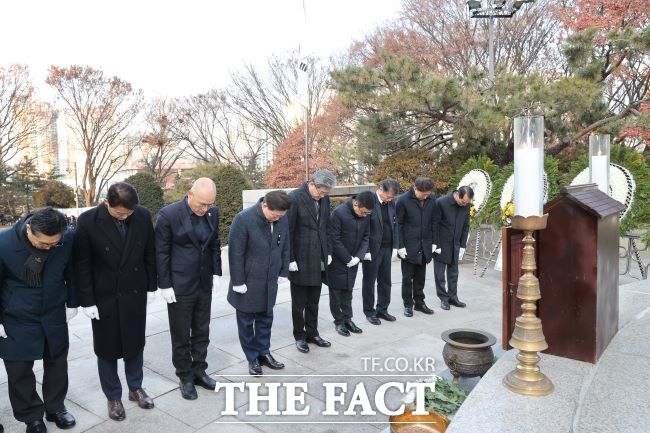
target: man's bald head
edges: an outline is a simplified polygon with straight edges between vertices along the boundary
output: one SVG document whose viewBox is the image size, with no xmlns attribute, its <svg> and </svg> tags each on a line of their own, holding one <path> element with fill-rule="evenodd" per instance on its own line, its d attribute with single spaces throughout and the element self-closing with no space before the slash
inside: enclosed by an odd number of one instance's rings
<svg viewBox="0 0 650 433">
<path fill-rule="evenodd" d="M 188 194 L 188 204 L 194 213 L 200 216 L 204 215 L 214 203 L 216 198 L 216 184 L 209 178 L 203 177 L 197 179 L 193 182 Z"/>
</svg>

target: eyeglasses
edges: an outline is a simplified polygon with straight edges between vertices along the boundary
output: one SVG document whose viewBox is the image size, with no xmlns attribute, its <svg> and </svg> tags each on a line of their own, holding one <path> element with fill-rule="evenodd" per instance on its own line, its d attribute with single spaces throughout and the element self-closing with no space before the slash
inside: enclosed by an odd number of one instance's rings
<svg viewBox="0 0 650 433">
<path fill-rule="evenodd" d="M 198 210 L 205 210 L 210 209 L 213 205 L 213 203 L 207 203 L 209 204 L 201 203 L 196 203 L 195 206 Z"/>
</svg>

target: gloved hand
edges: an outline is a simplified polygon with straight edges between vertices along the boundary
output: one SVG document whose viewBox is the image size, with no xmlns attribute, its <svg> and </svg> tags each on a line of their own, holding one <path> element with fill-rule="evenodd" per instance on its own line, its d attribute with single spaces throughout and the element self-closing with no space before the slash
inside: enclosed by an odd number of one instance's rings
<svg viewBox="0 0 650 433">
<path fill-rule="evenodd" d="M 441 248 L 439 248 L 435 250 L 434 253 L 439 254 L 441 254 L 442 251 Z"/>
<path fill-rule="evenodd" d="M 241 294 L 245 294 L 247 291 L 247 287 L 244 283 L 243 285 L 235 286 L 233 286 L 233 291 L 234 291 Z"/>
<path fill-rule="evenodd" d="M 462 260 L 465 252 L 465 248 L 460 248 L 459 253 L 459 258 L 458 256 L 459 261 Z"/>
<path fill-rule="evenodd" d="M 436 252 L 437 246 L 438 245 L 434 244 L 432 246 L 432 253 L 435 253 Z"/>
<path fill-rule="evenodd" d="M 297 262 L 293 261 L 294 262 L 290 262 L 289 267 L 289 271 L 292 272 L 296 272 L 298 271 L 298 267 Z"/>
<path fill-rule="evenodd" d="M 0 337 L 2 338 L 6 338 L 8 337 L 5 330 L 3 325 L 1 323 L 0 325 Z"/>
<path fill-rule="evenodd" d="M 401 248 L 397 250 L 397 254 L 400 258 L 404 259 L 407 255 L 406 249 L 405 248 Z"/>
<path fill-rule="evenodd" d="M 76 308 L 66 308 L 66 323 L 70 323 L 68 322 L 77 315 L 78 311 L 79 310 L 75 307 Z"/>
<path fill-rule="evenodd" d="M 367 252 L 369 253 L 366 253 L 363 259 L 365 261 L 370 261 L 372 260 L 371 255 L 371 253 Z"/>
<path fill-rule="evenodd" d="M 96 320 L 100 320 L 100 319 L 97 307 L 94 304 L 93 306 L 87 307 L 82 307 L 83 312 L 88 318 Z"/>
<path fill-rule="evenodd" d="M 147 292 L 147 304 L 150 304 L 155 300 L 156 294 L 155 292 Z"/>
<path fill-rule="evenodd" d="M 279 276 L 277 282 L 278 286 L 286 284 L 289 282 L 289 279 L 285 277 Z"/>
<path fill-rule="evenodd" d="M 332 262 L 332 256 L 330 255 L 328 255 L 328 259 L 327 263 L 328 267 Z"/>
<path fill-rule="evenodd" d="M 350 268 L 355 266 L 359 264 L 360 260 L 358 257 L 354 257 L 350 260 L 351 261 L 347 263 L 347 267 Z"/>
<path fill-rule="evenodd" d="M 391 254 L 391 258 L 393 258 L 397 257 L 398 251 L 397 249 L 393 249 Z"/>
<path fill-rule="evenodd" d="M 176 301 L 175 294 L 173 288 L 171 287 L 169 288 L 163 289 L 159 289 L 163 298 L 168 304 L 177 302 Z"/>
</svg>

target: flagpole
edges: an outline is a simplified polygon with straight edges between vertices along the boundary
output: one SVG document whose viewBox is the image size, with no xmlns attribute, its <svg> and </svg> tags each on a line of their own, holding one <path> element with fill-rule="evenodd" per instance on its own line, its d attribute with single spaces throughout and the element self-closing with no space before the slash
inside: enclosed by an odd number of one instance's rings
<svg viewBox="0 0 650 433">
<path fill-rule="evenodd" d="M 309 77 L 307 74 L 307 95 L 304 95 L 307 101 L 304 108 L 304 132 L 305 154 L 305 167 L 306 181 L 309 181 L 309 175 L 310 177 L 309 168 L 309 131 L 308 127 L 309 111 Z M 302 0 L 302 5 L 304 22 L 303 35 L 304 39 L 307 26 L 306 25 L 307 20 L 306 17 L 306 11 L 305 0 Z M 308 75 L 309 70 L 307 70 Z"/>
</svg>

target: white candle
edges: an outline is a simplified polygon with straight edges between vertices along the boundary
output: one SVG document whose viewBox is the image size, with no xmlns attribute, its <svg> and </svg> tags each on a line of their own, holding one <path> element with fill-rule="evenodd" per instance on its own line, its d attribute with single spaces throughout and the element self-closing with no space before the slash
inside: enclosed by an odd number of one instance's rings
<svg viewBox="0 0 650 433">
<path fill-rule="evenodd" d="M 526 217 L 529 216 L 542 216 L 543 204 L 543 155 L 540 149 L 527 147 L 522 148 L 515 148 L 515 159 L 514 163 L 515 173 L 515 192 L 514 197 L 515 215 Z"/>
<path fill-rule="evenodd" d="M 598 184 L 598 189 L 605 193 L 609 195 L 608 186 L 608 171 L 609 167 L 607 155 L 599 155 L 591 157 L 591 182 Z"/>
</svg>

